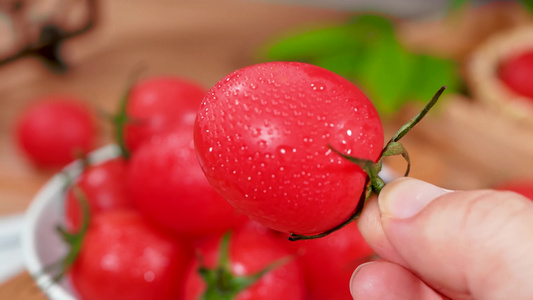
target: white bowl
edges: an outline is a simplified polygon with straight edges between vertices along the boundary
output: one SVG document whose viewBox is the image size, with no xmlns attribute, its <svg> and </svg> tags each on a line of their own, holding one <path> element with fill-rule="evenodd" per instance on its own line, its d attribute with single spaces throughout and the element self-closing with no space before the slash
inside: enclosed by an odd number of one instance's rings
<svg viewBox="0 0 533 300">
<path fill-rule="evenodd" d="M 39 191 L 26 213 L 25 227 L 22 231 L 22 250 L 27 269 L 36 281 L 38 286 L 45 292 L 49 299 L 58 300 L 75 300 L 79 298 L 68 280 L 62 280 L 57 284 L 52 282 L 52 277 L 57 273 L 43 272 L 44 268 L 57 262 L 66 255 L 68 248 L 61 238 L 57 231 L 57 225 L 64 225 L 64 205 L 65 191 L 68 184 L 68 178 L 75 179 L 82 172 L 82 165 L 81 161 L 75 161 L 66 167 L 59 173 L 50 179 Z M 109 145 L 90 154 L 88 159 L 92 162 L 102 162 L 116 157 L 121 153 L 117 145 Z M 398 176 L 384 166 L 380 176 L 387 182 Z"/>
<path fill-rule="evenodd" d="M 74 300 L 79 299 L 67 279 L 62 281 L 58 284 L 52 283 L 52 276 L 57 273 L 43 272 L 44 268 L 57 262 L 66 255 L 68 248 L 61 238 L 56 229 L 58 225 L 64 225 L 64 205 L 65 191 L 68 184 L 68 178 L 74 179 L 81 173 L 82 167 L 81 161 L 75 161 L 67 166 L 59 173 L 54 176 L 42 187 L 33 200 L 25 215 L 25 226 L 22 231 L 21 243 L 23 255 L 27 270 L 35 279 L 38 285 L 51 300 Z M 102 162 L 116 157 L 121 153 L 116 145 L 109 145 L 93 152 L 88 157 L 91 162 Z"/>
</svg>

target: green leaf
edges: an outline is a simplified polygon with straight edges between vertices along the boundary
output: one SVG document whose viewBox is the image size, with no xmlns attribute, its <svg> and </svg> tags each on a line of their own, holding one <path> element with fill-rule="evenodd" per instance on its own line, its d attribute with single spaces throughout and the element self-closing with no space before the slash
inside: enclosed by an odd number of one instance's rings
<svg viewBox="0 0 533 300">
<path fill-rule="evenodd" d="M 370 98 L 378 111 L 386 116 L 397 111 L 404 103 L 414 100 L 426 100 L 430 98 L 435 90 L 444 85 L 448 86 L 450 92 L 458 92 L 462 86 L 456 63 L 451 61 L 430 56 L 411 53 L 402 47 L 396 38 L 394 28 L 394 23 L 386 17 L 369 14 L 355 16 L 346 23 L 342 25 L 313 30 L 288 37 L 270 45 L 264 60 L 271 60 L 281 61 L 285 60 L 307 62 L 325 68 L 342 76 L 358 85 Z"/>
<path fill-rule="evenodd" d="M 316 56 L 309 60 L 309 62 L 334 72 L 352 81 L 357 81 L 360 76 L 362 66 L 365 62 L 367 57 L 371 54 L 373 48 L 384 40 L 394 39 L 393 24 L 387 19 L 381 16 L 371 15 L 360 15 L 353 18 L 343 27 L 347 34 L 352 40 L 352 47 L 343 49 L 326 55 Z"/>
<path fill-rule="evenodd" d="M 267 46 L 262 59 L 269 61 L 280 61 L 293 60 L 306 62 L 313 59 L 334 54 L 340 52 L 344 52 L 349 51 L 354 53 L 358 52 L 362 45 L 353 36 L 350 30 L 344 26 L 337 26 L 335 27 L 328 27 L 309 31 L 290 36 L 283 39 L 280 39 Z"/>
<path fill-rule="evenodd" d="M 464 7 L 468 4 L 469 0 L 453 0 L 451 1 L 450 2 L 450 7 L 449 11 L 452 12 L 459 10 Z"/>
<path fill-rule="evenodd" d="M 349 52 L 355 54 L 367 47 L 364 45 L 373 39 L 384 35 L 388 35 L 392 36 L 394 34 L 392 22 L 385 17 L 374 15 L 359 15 L 352 18 L 346 23 L 291 34 L 267 44 L 263 49 L 262 60 L 275 61 L 293 60 L 306 62 L 332 55 Z"/>
<path fill-rule="evenodd" d="M 415 60 L 414 56 L 403 49 L 393 37 L 385 37 L 376 41 L 373 45 L 369 45 L 370 49 L 368 50 L 367 55 L 363 58 L 363 62 L 355 74 L 355 78 L 362 86 L 367 91 L 368 95 L 378 110 L 385 113 L 391 113 L 396 111 L 406 100 L 405 96 L 409 88 L 409 83 Z"/>
<path fill-rule="evenodd" d="M 426 55 L 418 55 L 416 62 L 416 66 L 414 66 L 414 70 L 411 74 L 407 97 L 411 100 L 428 101 L 434 94 L 441 86 L 446 85 L 449 92 L 457 92 L 461 89 L 462 85 L 458 71 L 458 65 L 452 61 Z"/>
<path fill-rule="evenodd" d="M 391 20 L 383 16 L 371 14 L 361 14 L 355 16 L 350 19 L 346 26 L 349 28 L 358 32 L 360 36 L 370 38 L 374 35 L 394 35 L 394 25 Z"/>
<path fill-rule="evenodd" d="M 526 8 L 527 9 L 531 12 L 533 12 L 533 0 L 521 0 L 522 3 Z"/>
<path fill-rule="evenodd" d="M 349 80 L 353 80 L 355 71 L 361 63 L 361 55 L 357 53 L 351 52 L 339 52 L 312 60 L 311 63 L 329 70 L 338 74 L 344 77 Z"/>
</svg>

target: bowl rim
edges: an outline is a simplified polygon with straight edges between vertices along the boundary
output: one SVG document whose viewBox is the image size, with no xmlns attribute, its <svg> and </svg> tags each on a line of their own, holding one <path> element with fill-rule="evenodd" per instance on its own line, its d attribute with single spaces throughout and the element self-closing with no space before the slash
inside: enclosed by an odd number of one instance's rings
<svg viewBox="0 0 533 300">
<path fill-rule="evenodd" d="M 24 226 L 21 233 L 21 242 L 23 259 L 27 270 L 33 278 L 38 286 L 50 299 L 57 300 L 76 300 L 78 299 L 61 285 L 53 282 L 50 273 L 42 272 L 45 266 L 40 260 L 38 254 L 35 241 L 36 231 L 41 215 L 50 202 L 56 199 L 54 196 L 59 190 L 64 188 L 65 182 L 65 175 L 75 180 L 81 173 L 83 168 L 83 164 L 81 160 L 76 160 L 69 164 L 53 176 L 44 184 L 33 198 L 24 216 Z M 109 144 L 93 151 L 87 156 L 91 163 L 96 163 L 101 162 L 115 158 L 120 155 L 120 148 L 115 144 Z M 392 170 L 384 165 L 380 176 L 387 182 L 388 182 L 399 176 Z"/>
<path fill-rule="evenodd" d="M 77 299 L 61 285 L 53 282 L 51 274 L 42 271 L 46 267 L 39 258 L 35 239 L 37 226 L 44 210 L 55 199 L 54 195 L 65 186 L 65 175 L 73 179 L 77 178 L 82 171 L 83 167 L 83 162 L 79 159 L 70 163 L 49 179 L 39 190 L 32 200 L 24 215 L 24 225 L 21 234 L 21 244 L 23 260 L 26 268 L 29 273 L 33 278 L 38 286 L 50 299 L 59 300 L 75 300 Z M 118 146 L 114 144 L 109 144 L 93 151 L 86 156 L 93 163 L 101 162 L 115 158 L 119 155 L 120 151 Z"/>
</svg>

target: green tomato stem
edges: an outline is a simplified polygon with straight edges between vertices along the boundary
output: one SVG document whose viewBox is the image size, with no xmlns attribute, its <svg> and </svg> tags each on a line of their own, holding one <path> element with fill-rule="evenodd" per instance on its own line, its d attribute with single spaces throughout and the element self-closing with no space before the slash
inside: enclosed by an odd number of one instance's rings
<svg viewBox="0 0 533 300">
<path fill-rule="evenodd" d="M 262 276 L 268 272 L 289 262 L 294 259 L 293 255 L 280 258 L 256 273 L 248 276 L 236 276 L 231 273 L 231 262 L 229 256 L 229 248 L 231 233 L 227 233 L 223 236 L 220 248 L 220 254 L 218 264 L 214 269 L 209 269 L 204 266 L 203 260 L 200 254 L 197 254 L 200 265 L 198 272 L 205 282 L 207 287 L 204 293 L 200 298 L 200 300 L 234 300 L 238 294 L 258 281 Z"/>
<path fill-rule="evenodd" d="M 331 229 L 319 234 L 313 235 L 302 235 L 294 233 L 290 233 L 288 239 L 292 241 L 314 239 L 326 236 L 342 228 L 357 219 L 361 214 L 366 202 L 372 194 L 378 195 L 386 184 L 383 179 L 379 177 L 379 172 L 381 171 L 384 157 L 391 156 L 400 155 L 406 160 L 407 164 L 406 170 L 404 176 L 408 176 L 410 170 L 411 164 L 410 158 L 407 149 L 398 141 L 403 137 L 422 120 L 436 103 L 446 88 L 447 87 L 443 85 L 421 111 L 398 130 L 384 147 L 377 162 L 350 156 L 340 152 L 329 145 L 328 146 L 331 150 L 343 158 L 359 166 L 367 175 L 364 192 L 361 195 L 353 214 L 345 221 Z"/>
<path fill-rule="evenodd" d="M 133 85 L 137 81 L 140 74 L 144 69 L 144 65 L 139 65 L 130 75 L 128 81 L 126 92 L 124 93 L 120 102 L 118 114 L 112 118 L 113 123 L 115 126 L 115 137 L 120 149 L 122 157 L 126 160 L 130 158 L 131 154 L 126 144 L 125 139 L 125 124 L 132 122 L 131 118 L 127 114 L 127 106 L 130 96 Z"/>
<path fill-rule="evenodd" d="M 32 275 L 37 279 L 45 273 L 49 273 L 54 272 L 59 269 L 58 273 L 53 276 L 49 284 L 51 285 L 58 282 L 63 279 L 66 274 L 75 262 L 81 250 L 83 240 L 87 231 L 89 225 L 90 215 L 89 205 L 85 193 L 77 186 L 72 186 L 73 191 L 75 198 L 80 204 L 82 213 L 82 223 L 81 227 L 77 232 L 71 233 L 59 225 L 56 229 L 65 243 L 69 245 L 69 251 L 66 256 L 62 258 L 58 261 L 47 266 L 40 272 Z"/>
</svg>

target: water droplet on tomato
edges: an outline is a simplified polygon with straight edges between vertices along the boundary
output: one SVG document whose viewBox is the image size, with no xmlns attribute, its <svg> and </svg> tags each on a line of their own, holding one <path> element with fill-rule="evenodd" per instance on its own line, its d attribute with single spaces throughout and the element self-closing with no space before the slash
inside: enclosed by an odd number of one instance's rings
<svg viewBox="0 0 533 300">
<path fill-rule="evenodd" d="M 326 88 L 324 84 L 319 82 L 314 82 L 316 83 L 311 83 L 311 88 L 315 91 L 324 91 Z"/>
<path fill-rule="evenodd" d="M 262 129 L 253 127 L 252 129 L 251 127 L 251 131 L 252 137 L 257 137 L 261 135 L 261 130 Z"/>
<path fill-rule="evenodd" d="M 346 131 L 346 135 L 351 137 L 352 135 L 352 130 L 351 129 L 347 129 Z"/>
<path fill-rule="evenodd" d="M 145 272 L 143 277 L 146 282 L 152 282 L 155 278 L 154 272 L 150 271 L 146 271 L 148 272 Z"/>
<path fill-rule="evenodd" d="M 279 156 L 283 161 L 288 162 L 293 161 L 294 157 L 295 156 L 297 152 L 296 148 L 289 146 L 283 145 L 278 147 L 277 148 L 277 153 L 279 153 Z"/>
</svg>

